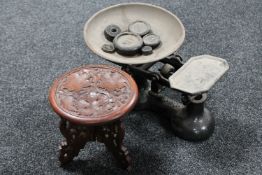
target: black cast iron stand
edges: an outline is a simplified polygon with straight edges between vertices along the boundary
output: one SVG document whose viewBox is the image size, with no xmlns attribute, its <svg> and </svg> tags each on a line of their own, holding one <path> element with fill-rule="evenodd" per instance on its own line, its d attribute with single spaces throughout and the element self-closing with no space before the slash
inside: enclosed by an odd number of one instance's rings
<svg viewBox="0 0 262 175">
<path fill-rule="evenodd" d="M 164 115 L 170 119 L 172 127 L 176 135 L 181 138 L 186 140 L 193 141 L 200 141 L 208 139 L 212 134 L 214 130 L 215 122 L 214 117 L 210 114 L 209 110 L 204 107 L 204 103 L 207 98 L 207 93 L 192 96 L 188 94 L 181 92 L 182 94 L 181 103 L 175 100 L 161 94 L 161 89 L 164 87 L 170 88 L 168 78 L 181 67 L 183 66 L 182 58 L 179 55 L 173 54 L 159 61 L 140 65 L 123 65 L 119 64 L 123 70 L 131 74 L 136 81 L 139 87 L 140 93 L 140 98 L 138 103 L 136 107 L 137 110 L 148 110 Z M 153 65 L 160 62 L 164 64 L 162 68 L 158 71 L 153 71 L 149 70 Z"/>
</svg>

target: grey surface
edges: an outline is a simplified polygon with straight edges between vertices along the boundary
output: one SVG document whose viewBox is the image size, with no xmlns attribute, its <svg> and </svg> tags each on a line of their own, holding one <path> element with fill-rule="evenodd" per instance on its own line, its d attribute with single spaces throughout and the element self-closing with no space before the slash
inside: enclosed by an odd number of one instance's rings
<svg viewBox="0 0 262 175">
<path fill-rule="evenodd" d="M 173 13 L 168 11 L 163 8 L 149 4 L 133 3 L 129 3 L 129 6 L 127 3 L 117 4 L 118 5 L 111 6 L 95 13 L 86 23 L 84 27 L 84 39 L 89 48 L 95 53 L 100 56 L 114 62 L 125 64 L 142 64 L 151 62 L 159 60 L 172 54 L 181 46 L 185 38 L 185 29 L 180 20 Z M 128 60 L 127 57 L 120 54 L 115 53 L 111 54 L 101 51 L 100 47 L 107 41 L 103 34 L 105 29 L 108 25 L 115 24 L 119 26 L 123 32 L 124 31 L 128 30 L 128 25 L 133 22 L 138 20 L 147 21 L 149 25 L 150 24 L 152 32 L 160 36 L 161 40 L 166 40 L 161 45 L 161 49 L 156 48 L 152 54 L 147 56 L 139 54 L 131 55 Z"/>
<path fill-rule="evenodd" d="M 168 78 L 170 85 L 171 88 L 174 89 L 179 90 L 186 93 L 194 95 L 198 95 L 202 93 L 205 93 L 211 90 L 211 89 L 217 81 L 218 82 L 221 77 L 228 71 L 229 67 L 229 66 L 226 60 L 218 57 L 216 57 L 209 55 L 201 55 L 193 57 L 192 57 L 177 71 Z"/>
<path fill-rule="evenodd" d="M 209 54 L 226 59 L 230 65 L 230 69 L 226 76 L 215 86 L 209 94 L 207 105 L 216 117 L 216 127 L 214 135 L 207 141 L 199 143 L 193 143 L 182 140 L 174 136 L 167 122 L 148 112 L 133 112 L 125 118 L 126 130 L 125 143 L 130 150 L 134 162 L 132 174 L 262 174 L 262 91 L 262 57 L 261 48 L 262 36 L 261 32 L 262 22 L 262 5 L 261 0 L 180 0 L 174 1 L 157 0 L 153 1 L 143 1 L 159 5 L 173 12 L 181 19 L 186 29 L 186 40 L 179 52 L 184 58 L 204 54 Z M 0 174 L 126 174 L 125 172 L 115 167 L 114 161 L 101 144 L 92 143 L 87 145 L 76 160 L 65 169 L 60 168 L 57 161 L 58 145 L 62 138 L 57 127 L 58 119 L 50 107 L 47 99 L 48 89 L 54 78 L 62 73 L 80 65 L 94 63 L 109 63 L 93 54 L 86 47 L 82 33 L 85 22 L 93 13 L 109 5 L 118 3 L 118 0 L 89 1 L 73 0 L 55 0 L 51 1 L 29 0 L 0 0 L 0 124 Z"/>
</svg>

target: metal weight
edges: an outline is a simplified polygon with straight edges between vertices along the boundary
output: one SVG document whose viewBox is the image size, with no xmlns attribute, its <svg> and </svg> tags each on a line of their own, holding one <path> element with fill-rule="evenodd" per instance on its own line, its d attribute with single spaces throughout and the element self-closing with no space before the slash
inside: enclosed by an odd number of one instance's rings
<svg viewBox="0 0 262 175">
<path fill-rule="evenodd" d="M 141 37 L 139 35 L 129 32 L 123 32 L 116 36 L 114 40 L 113 41 L 115 47 L 117 52 L 122 55 L 127 55 L 131 56 L 137 54 L 143 45 L 143 41 Z"/>
<path fill-rule="evenodd" d="M 119 26 L 113 24 L 108 26 L 107 26 L 104 31 L 104 34 L 106 38 L 110 41 L 114 41 L 113 40 L 120 32 L 121 34 L 121 30 Z"/>
<path fill-rule="evenodd" d="M 151 31 L 151 27 L 147 22 L 143 21 L 136 21 L 132 23 L 128 26 L 128 31 L 139 35 L 142 36 L 146 35 L 147 34 Z"/>
<path fill-rule="evenodd" d="M 158 45 L 159 47 L 159 45 L 161 41 L 160 42 L 160 37 L 158 35 L 152 34 L 148 34 L 144 36 L 143 39 L 144 45 L 151 46 L 152 48 L 156 48 Z"/>
<path fill-rule="evenodd" d="M 115 50 L 115 49 L 114 45 L 110 43 L 111 44 L 104 44 L 101 49 L 105 52 L 109 53 L 113 53 Z"/>
<path fill-rule="evenodd" d="M 143 55 L 149 55 L 153 53 L 153 50 L 151 46 L 143 46 L 141 50 Z"/>
</svg>

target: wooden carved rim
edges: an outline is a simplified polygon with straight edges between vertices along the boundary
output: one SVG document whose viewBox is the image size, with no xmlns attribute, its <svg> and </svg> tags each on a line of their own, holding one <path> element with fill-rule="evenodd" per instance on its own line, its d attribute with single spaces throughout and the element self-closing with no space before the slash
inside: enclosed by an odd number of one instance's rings
<svg viewBox="0 0 262 175">
<path fill-rule="evenodd" d="M 120 69 L 106 65 L 86 65 L 75 69 L 74 69 L 62 75 L 56 79 L 50 89 L 49 96 L 49 100 L 53 109 L 59 116 L 77 124 L 98 125 L 112 121 L 122 117 L 131 110 L 132 110 L 136 103 L 138 98 L 138 89 L 136 83 L 130 75 Z"/>
</svg>

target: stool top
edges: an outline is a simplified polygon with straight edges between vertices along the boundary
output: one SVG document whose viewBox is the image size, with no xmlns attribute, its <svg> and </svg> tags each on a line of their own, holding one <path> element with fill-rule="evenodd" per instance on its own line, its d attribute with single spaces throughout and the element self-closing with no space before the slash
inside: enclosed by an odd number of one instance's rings
<svg viewBox="0 0 262 175">
<path fill-rule="evenodd" d="M 54 81 L 54 82 L 50 89 L 49 100 L 54 111 L 63 118 L 78 124 L 97 125 L 112 121 L 122 117 L 134 107 L 138 98 L 138 89 L 136 83 L 130 75 L 119 69 L 111 66 L 103 65 L 88 65 L 71 70 L 64 74 Z"/>
</svg>

